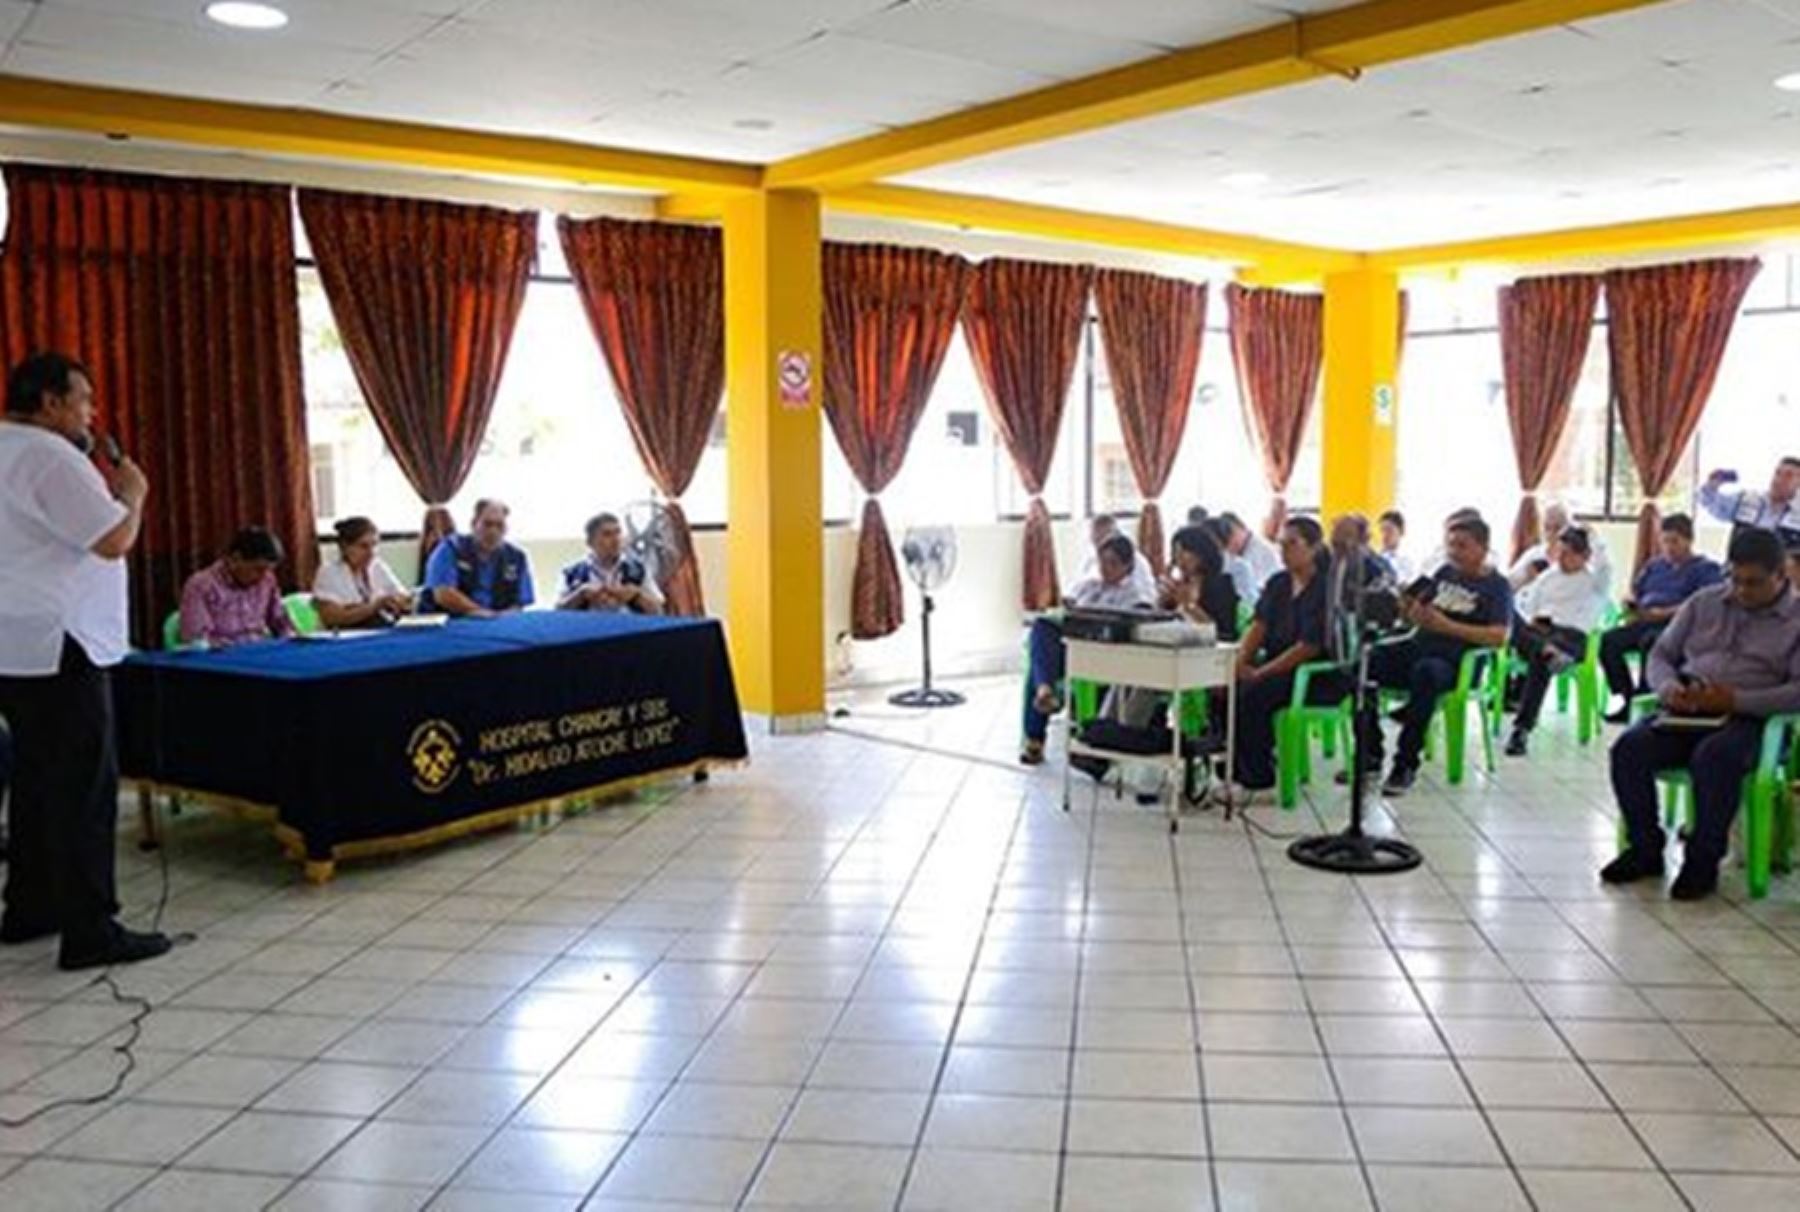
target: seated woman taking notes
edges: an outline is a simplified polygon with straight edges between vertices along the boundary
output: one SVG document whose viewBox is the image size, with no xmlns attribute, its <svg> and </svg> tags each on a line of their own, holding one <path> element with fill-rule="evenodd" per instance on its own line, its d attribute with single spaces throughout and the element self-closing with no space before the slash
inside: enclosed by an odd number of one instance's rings
<svg viewBox="0 0 1800 1212">
<path fill-rule="evenodd" d="M 357 516 L 340 520 L 334 527 L 340 560 L 320 567 L 313 588 L 313 601 L 323 625 L 329 629 L 384 626 L 411 612 L 414 598 L 378 554 L 379 530 L 369 518 Z"/>
</svg>

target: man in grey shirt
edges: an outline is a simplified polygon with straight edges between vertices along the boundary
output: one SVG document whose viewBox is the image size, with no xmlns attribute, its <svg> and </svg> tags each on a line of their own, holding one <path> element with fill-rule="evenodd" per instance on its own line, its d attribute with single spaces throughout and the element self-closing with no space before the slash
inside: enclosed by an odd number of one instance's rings
<svg viewBox="0 0 1800 1212">
<path fill-rule="evenodd" d="M 1732 538 L 1728 555 L 1729 581 L 1690 596 L 1650 652 L 1648 682 L 1662 704 L 1658 717 L 1640 722 L 1621 736 L 1611 751 L 1611 779 L 1628 832 L 1627 849 L 1600 872 L 1605 883 L 1621 884 L 1663 875 L 1666 838 L 1659 822 L 1656 772 L 1686 766 L 1692 778 L 1697 819 L 1670 896 L 1681 901 L 1703 898 L 1715 890 L 1743 780 L 1758 758 L 1764 721 L 1771 715 L 1800 711 L 1800 594 L 1786 579 L 1781 545 L 1772 531 L 1743 529 Z M 1678 725 L 1679 717 L 1721 717 L 1725 722 L 1714 727 Z"/>
</svg>

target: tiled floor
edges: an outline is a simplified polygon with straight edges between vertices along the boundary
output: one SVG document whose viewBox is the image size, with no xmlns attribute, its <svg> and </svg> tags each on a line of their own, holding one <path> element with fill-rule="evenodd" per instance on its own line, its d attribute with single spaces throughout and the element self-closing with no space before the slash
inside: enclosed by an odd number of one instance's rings
<svg viewBox="0 0 1800 1212">
<path fill-rule="evenodd" d="M 1409 876 L 1354 882 L 1292 866 L 1282 836 L 1341 816 L 1343 796 L 1328 785 L 1301 814 L 1253 808 L 1250 825 L 1196 814 L 1173 839 L 1154 810 L 1083 792 L 1065 816 L 1057 777 L 1012 765 L 1016 682 L 977 683 L 971 705 L 924 720 L 863 697 L 835 727 L 863 731 L 759 743 L 750 768 L 534 830 L 509 831 L 392 863 L 348 865 L 329 888 L 304 887 L 258 829 L 194 812 L 171 825 L 169 925 L 199 940 L 118 979 L 155 1002 L 123 1097 L 0 1131 L 0 1209 L 575 1209 L 650 1212 L 703 1208 L 1186 1210 L 1720 1209 L 1800 1207 L 1800 879 L 1750 907 L 1729 878 L 1727 899 L 1676 909 L 1653 892 L 1605 893 L 1592 878 L 1613 837 L 1599 749 L 1579 750 L 1557 719 L 1529 759 L 1450 791 L 1435 768 L 1396 812 L 1430 861 Z M 127 1012 L 40 947 L 0 951 L 0 1117 L 102 1087 L 121 1061 L 109 1048 Z M 147 915 L 160 885 L 155 858 L 122 851 L 130 917 Z"/>
</svg>

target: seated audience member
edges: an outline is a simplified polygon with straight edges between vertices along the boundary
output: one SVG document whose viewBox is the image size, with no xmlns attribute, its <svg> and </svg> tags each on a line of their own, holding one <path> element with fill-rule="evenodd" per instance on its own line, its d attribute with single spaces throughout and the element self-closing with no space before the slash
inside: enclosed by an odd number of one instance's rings
<svg viewBox="0 0 1800 1212">
<path fill-rule="evenodd" d="M 603 512 L 588 520 L 585 530 L 589 553 L 563 570 L 563 593 L 558 603 L 558 609 L 660 615 L 664 608 L 663 599 L 642 562 L 625 552 L 623 528 L 615 514 Z"/>
<path fill-rule="evenodd" d="M 1714 892 L 1745 775 L 1758 759 L 1766 717 L 1800 710 L 1800 596 L 1785 577 L 1781 545 L 1772 531 L 1743 527 L 1731 538 L 1728 554 L 1728 582 L 1697 591 L 1680 609 L 1649 653 L 1649 682 L 1661 705 L 1660 717 L 1641 721 L 1622 734 L 1611 751 L 1611 781 L 1627 831 L 1627 849 L 1600 871 L 1603 882 L 1620 884 L 1663 875 L 1666 838 L 1660 822 L 1660 795 L 1654 776 L 1661 770 L 1687 768 L 1692 778 L 1695 817 L 1671 896 L 1679 900 L 1699 899 Z M 1662 722 L 1662 715 L 1723 721 L 1711 726 L 1672 727 Z"/>
<path fill-rule="evenodd" d="M 441 542 L 428 561 L 423 584 L 434 609 L 455 616 L 488 617 L 528 607 L 535 601 L 530 565 L 526 552 L 506 541 L 509 507 L 501 501 L 484 499 L 476 503 L 471 534 L 450 536 Z"/>
<path fill-rule="evenodd" d="M 236 532 L 223 558 L 189 577 L 182 591 L 178 631 L 183 644 L 205 643 L 216 648 L 295 634 L 273 571 L 285 556 L 279 540 L 264 528 L 251 526 Z"/>
<path fill-rule="evenodd" d="M 1445 565 L 1433 573 L 1423 595 L 1404 593 L 1401 602 L 1401 615 L 1417 632 L 1403 641 L 1376 645 L 1370 652 L 1370 676 L 1378 686 L 1410 692 L 1401 714 L 1402 727 L 1384 794 L 1403 795 L 1415 781 L 1428 726 L 1441 696 L 1455 686 L 1463 653 L 1474 647 L 1501 647 L 1506 643 L 1513 599 L 1506 579 L 1489 565 L 1490 532 L 1484 521 L 1464 518 L 1452 523 L 1447 532 Z M 1380 730 L 1365 719 L 1361 763 L 1369 770 L 1379 769 L 1384 746 Z"/>
<path fill-rule="evenodd" d="M 1246 597 L 1253 600 L 1267 581 L 1281 569 L 1281 558 L 1273 545 L 1254 532 L 1234 513 L 1227 511 L 1218 515 L 1218 521 L 1223 524 L 1221 540 L 1227 552 L 1245 561 L 1253 578 L 1251 587 L 1253 592 Z"/>
<path fill-rule="evenodd" d="M 1774 531 L 1786 547 L 1800 544 L 1800 456 L 1789 455 L 1778 461 L 1766 493 L 1740 486 L 1727 487 L 1737 481 L 1737 472 L 1717 469 L 1711 473 L 1700 491 L 1700 503 L 1712 516 L 1737 528 L 1751 527 Z"/>
<path fill-rule="evenodd" d="M 1260 583 L 1248 560 L 1231 552 L 1228 545 L 1232 527 L 1220 516 L 1213 516 L 1203 523 L 1204 528 L 1219 548 L 1225 573 L 1232 581 L 1240 601 L 1254 602 L 1260 594 Z"/>
<path fill-rule="evenodd" d="M 1186 525 L 1190 527 L 1206 525 L 1210 517 L 1209 511 L 1204 506 L 1196 505 L 1188 509 L 1186 517 Z"/>
<path fill-rule="evenodd" d="M 1442 536 L 1438 545 L 1415 569 L 1415 581 L 1418 575 L 1431 575 L 1443 567 L 1447 562 L 1447 542 L 1450 528 L 1459 522 L 1484 520 L 1479 510 L 1474 507 L 1461 507 L 1451 512 L 1444 520 Z M 1411 584 L 1410 580 L 1401 584 Z"/>
<path fill-rule="evenodd" d="M 328 629 L 389 625 L 412 610 L 413 596 L 379 555 L 379 532 L 372 520 L 360 516 L 341 520 L 333 527 L 339 552 L 339 561 L 320 565 L 311 594 L 321 622 Z"/>
<path fill-rule="evenodd" d="M 1786 552 L 1786 573 L 1790 589 L 1800 595 L 1800 545 L 1789 546 Z"/>
<path fill-rule="evenodd" d="M 1242 642 L 1235 675 L 1238 684 L 1234 763 L 1234 779 L 1244 791 L 1266 790 L 1276 785 L 1274 715 L 1291 702 L 1295 670 L 1305 663 L 1325 658 L 1328 648 L 1330 559 L 1322 545 L 1323 535 L 1318 523 L 1310 517 L 1295 517 L 1284 525 L 1279 543 L 1284 569 L 1269 580 L 1256 606 L 1255 616 Z M 1342 699 L 1348 690 L 1347 680 L 1340 675 L 1314 679 L 1309 688 L 1309 702 L 1328 703 Z"/>
<path fill-rule="evenodd" d="M 1351 580 L 1352 570 L 1360 568 L 1362 587 L 1371 590 L 1394 588 L 1395 580 L 1390 565 L 1371 549 L 1367 518 L 1357 512 L 1340 515 L 1333 523 L 1327 555 L 1331 564 L 1327 600 L 1334 608 L 1347 610 L 1354 606 L 1355 582 Z"/>
<path fill-rule="evenodd" d="M 1399 586 L 1411 583 L 1417 576 L 1417 563 L 1403 552 L 1406 525 L 1404 516 L 1399 510 L 1389 510 L 1381 514 L 1379 521 L 1381 544 L 1378 554 L 1387 564 L 1393 579 Z"/>
<path fill-rule="evenodd" d="M 1171 561 L 1168 575 L 1158 584 L 1154 600 L 1163 609 L 1176 611 L 1190 622 L 1213 625 L 1220 640 L 1229 641 L 1237 638 L 1239 598 L 1233 580 L 1226 574 L 1223 551 L 1205 526 L 1191 525 L 1178 530 L 1171 540 Z"/>
<path fill-rule="evenodd" d="M 1537 722 L 1552 676 L 1584 659 L 1589 634 L 1598 626 L 1608 604 L 1607 586 L 1592 565 L 1592 545 L 1586 528 L 1574 527 L 1562 532 L 1555 545 L 1557 565 L 1538 576 L 1517 595 L 1517 612 L 1511 642 L 1528 664 L 1513 729 L 1504 751 L 1513 757 L 1527 753 L 1529 736 Z"/>
<path fill-rule="evenodd" d="M 1061 696 L 1065 665 L 1065 651 L 1060 621 L 1046 617 L 1032 621 L 1028 651 L 1028 693 L 1024 709 L 1025 740 L 1020 760 L 1027 765 L 1041 764 L 1049 717 L 1061 709 Z M 1132 574 L 1136 553 L 1132 542 L 1122 535 L 1113 535 L 1100 545 L 1097 576 L 1078 585 L 1069 596 L 1067 606 L 1128 609 L 1150 605 L 1135 585 Z"/>
<path fill-rule="evenodd" d="M 1542 531 L 1543 539 L 1525 550 L 1509 569 L 1507 575 L 1509 583 L 1516 592 L 1557 565 L 1557 545 L 1561 536 L 1573 528 L 1575 524 L 1566 506 L 1560 503 L 1552 503 L 1544 508 Z M 1610 592 L 1612 573 L 1610 555 L 1603 538 L 1589 530 L 1588 535 L 1591 549 L 1590 567 Z"/>
<path fill-rule="evenodd" d="M 1612 723 L 1624 723 L 1629 719 L 1630 698 L 1644 689 L 1644 673 L 1634 679 L 1626 659 L 1629 653 L 1647 654 L 1681 605 L 1697 591 L 1719 583 L 1725 575 L 1719 563 L 1694 551 L 1694 524 L 1690 516 L 1676 513 L 1662 519 L 1660 535 L 1660 555 L 1650 560 L 1637 576 L 1625 601 L 1626 621 L 1602 635 L 1600 658 L 1611 693 L 1624 701 L 1606 717 Z"/>
<path fill-rule="evenodd" d="M 1090 547 L 1067 591 L 1069 597 L 1083 584 L 1099 577 L 1098 565 L 1100 548 L 1109 538 L 1122 533 L 1114 516 L 1108 513 L 1100 513 L 1091 518 L 1089 535 Z M 1132 575 L 1132 584 L 1146 602 L 1155 598 L 1156 580 L 1152 566 L 1142 551 L 1138 549 L 1135 553 Z"/>
</svg>

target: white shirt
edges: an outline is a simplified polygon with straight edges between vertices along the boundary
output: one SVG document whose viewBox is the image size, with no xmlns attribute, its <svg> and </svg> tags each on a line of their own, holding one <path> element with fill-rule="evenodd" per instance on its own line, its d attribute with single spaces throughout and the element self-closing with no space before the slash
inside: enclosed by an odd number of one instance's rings
<svg viewBox="0 0 1800 1212">
<path fill-rule="evenodd" d="M 1518 594 L 1516 608 L 1519 615 L 1530 622 L 1546 616 L 1556 625 L 1591 632 L 1599 623 L 1608 603 L 1609 596 L 1606 582 L 1590 559 L 1589 565 L 1576 573 L 1565 572 L 1559 565 L 1553 565 Z"/>
<path fill-rule="evenodd" d="M 1249 532 L 1242 555 L 1247 564 L 1254 579 L 1255 589 L 1249 600 L 1254 600 L 1260 596 L 1261 589 L 1274 575 L 1282 570 L 1281 558 L 1276 548 L 1254 532 Z"/>
<path fill-rule="evenodd" d="M 1120 610 L 1153 605 L 1155 600 L 1154 591 L 1147 597 L 1141 594 L 1135 583 L 1135 577 L 1129 577 L 1116 584 L 1108 584 L 1098 576 L 1084 581 L 1071 592 L 1070 598 L 1076 606 Z"/>
<path fill-rule="evenodd" d="M 1156 582 L 1152 567 L 1143 552 L 1134 548 L 1134 563 L 1132 572 L 1128 580 L 1134 592 L 1141 594 L 1141 600 L 1153 604 L 1157 598 Z M 1083 585 L 1100 580 L 1098 548 L 1091 549 L 1070 586 L 1067 596 L 1074 597 Z"/>
<path fill-rule="evenodd" d="M 1516 587 L 1523 585 L 1531 564 L 1539 560 L 1549 561 L 1554 571 L 1555 561 L 1549 554 L 1549 541 L 1542 541 L 1528 548 L 1507 572 L 1508 581 Z M 1597 532 L 1590 530 L 1589 535 L 1591 549 L 1588 570 L 1598 576 L 1604 590 L 1610 592 L 1612 571 L 1609 551 L 1605 542 Z"/>
<path fill-rule="evenodd" d="M 350 566 L 341 560 L 322 564 L 316 575 L 312 595 L 316 600 L 339 605 L 363 604 L 385 597 L 410 593 L 381 558 L 375 556 L 367 571 L 366 582 L 358 579 Z"/>
<path fill-rule="evenodd" d="M 1384 560 L 1393 572 L 1395 581 L 1399 586 L 1404 587 L 1414 581 L 1419 574 L 1417 563 L 1397 548 L 1392 551 L 1380 552 L 1380 558 Z"/>
<path fill-rule="evenodd" d="M 1261 586 L 1248 560 L 1228 552 L 1222 552 L 1222 559 L 1225 572 L 1232 581 L 1240 602 L 1253 604 L 1260 599 Z"/>
<path fill-rule="evenodd" d="M 124 560 L 106 560 L 92 553 L 91 546 L 129 516 L 127 507 L 113 498 L 97 468 L 59 433 L 24 423 L 0 422 L 0 676 L 31 677 L 54 675 L 59 669 L 65 637 L 74 639 L 97 667 L 116 665 L 128 652 L 127 570 Z"/>
</svg>

